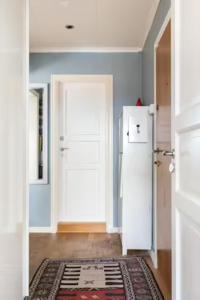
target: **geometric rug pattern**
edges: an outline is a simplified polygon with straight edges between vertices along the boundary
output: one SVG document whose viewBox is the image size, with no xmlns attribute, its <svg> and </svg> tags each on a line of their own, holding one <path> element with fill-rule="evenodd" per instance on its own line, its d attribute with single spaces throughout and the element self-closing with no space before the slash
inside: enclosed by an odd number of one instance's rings
<svg viewBox="0 0 200 300">
<path fill-rule="evenodd" d="M 107 259 L 96 259 L 90 260 L 86 259 L 82 260 L 57 260 L 45 259 L 37 271 L 30 285 L 30 293 L 28 299 L 33 300 L 163 300 L 163 297 L 149 268 L 142 257 L 133 257 L 129 258 Z"/>
</svg>

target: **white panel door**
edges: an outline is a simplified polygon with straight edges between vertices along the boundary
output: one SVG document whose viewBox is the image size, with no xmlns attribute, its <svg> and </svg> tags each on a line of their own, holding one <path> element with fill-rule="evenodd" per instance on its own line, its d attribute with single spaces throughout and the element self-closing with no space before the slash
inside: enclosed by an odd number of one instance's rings
<svg viewBox="0 0 200 300">
<path fill-rule="evenodd" d="M 173 83 L 175 111 L 174 112 L 174 127 L 176 166 L 176 170 L 173 177 L 174 190 L 172 203 L 173 205 L 173 300 L 200 300 L 200 285 L 199 281 L 200 277 L 200 40 L 199 36 L 200 22 L 200 0 L 173 0 L 173 42 L 175 43 L 173 48 L 174 66 L 174 77 Z"/>
<path fill-rule="evenodd" d="M 0 100 L 0 139 L 1 143 L 0 148 L 0 299 L 13 300 L 22 300 L 28 293 L 28 280 L 27 276 L 28 272 L 28 246 L 28 225 L 25 221 L 26 217 L 26 193 L 27 189 L 26 180 L 26 138 L 28 135 L 26 129 L 26 118 L 25 79 L 25 62 L 28 55 L 28 50 L 25 45 L 25 32 L 26 28 L 25 17 L 25 0 L 1 0 L 0 3 Z"/>
<path fill-rule="evenodd" d="M 68 222 L 105 222 L 105 161 L 106 139 L 106 89 L 105 84 L 96 82 L 75 82 L 73 83 L 66 83 L 61 85 L 60 106 L 60 165 L 62 186 L 61 187 L 62 192 L 59 219 Z"/>
</svg>

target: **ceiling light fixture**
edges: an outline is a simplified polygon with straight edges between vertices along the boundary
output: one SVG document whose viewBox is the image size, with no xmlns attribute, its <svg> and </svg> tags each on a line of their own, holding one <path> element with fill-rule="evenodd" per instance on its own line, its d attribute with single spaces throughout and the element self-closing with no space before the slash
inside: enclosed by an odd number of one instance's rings
<svg viewBox="0 0 200 300">
<path fill-rule="evenodd" d="M 74 25 L 66 25 L 65 28 L 69 30 L 70 30 L 74 29 Z"/>
<path fill-rule="evenodd" d="M 68 7 L 69 5 L 69 1 L 67 0 L 60 0 L 60 5 L 65 6 L 63 7 Z"/>
</svg>

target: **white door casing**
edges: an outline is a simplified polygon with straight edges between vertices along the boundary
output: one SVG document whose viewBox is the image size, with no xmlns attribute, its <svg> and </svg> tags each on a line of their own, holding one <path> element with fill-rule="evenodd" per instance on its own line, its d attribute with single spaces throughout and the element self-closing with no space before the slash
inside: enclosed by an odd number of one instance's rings
<svg viewBox="0 0 200 300">
<path fill-rule="evenodd" d="M 150 254 L 155 268 L 158 268 L 158 260 L 157 237 L 157 207 L 157 167 L 155 163 L 153 166 L 153 227 L 153 248 Z M 171 7 L 168 12 L 160 30 L 154 44 L 154 120 L 154 124 L 158 123 L 157 122 L 157 108 L 156 110 L 157 104 L 157 91 L 156 93 L 157 87 L 157 49 L 160 41 L 170 21 L 171 17 Z M 153 142 L 153 148 L 156 149 L 157 145 L 157 138 L 156 140 L 157 134 L 157 129 L 155 125 L 154 125 Z M 158 160 L 157 159 L 157 155 L 158 154 L 154 153 L 154 161 Z"/>
<path fill-rule="evenodd" d="M 200 41 L 199 37 L 200 19 L 200 0 L 172 0 L 172 10 L 173 14 L 172 21 L 173 43 L 172 42 L 173 72 L 173 105 L 174 109 L 172 119 L 174 121 L 173 128 L 173 142 L 175 149 L 176 172 L 173 175 L 172 211 L 173 215 L 173 300 L 196 300 L 200 299 L 200 286 L 199 282 L 200 274 L 200 261 L 199 257 L 200 251 L 200 54 Z"/>
<path fill-rule="evenodd" d="M 54 134 L 52 141 L 57 139 L 56 150 L 54 142 L 53 146 L 52 158 L 53 192 L 60 201 L 55 201 L 55 196 L 53 198 L 53 216 L 54 231 L 58 221 L 63 222 L 106 222 L 108 232 L 112 227 L 112 209 L 113 204 L 112 193 L 112 120 L 112 76 L 108 75 L 54 75 L 52 78 L 53 95 L 52 93 L 52 117 L 54 116 L 53 126 L 52 130 Z M 60 180 L 56 182 L 56 174 Z"/>
<path fill-rule="evenodd" d="M 27 165 L 28 165 L 28 101 L 28 59 L 29 55 L 28 18 L 28 1 L 24 0 L 2 0 L 0 4 L 0 30 L 1 34 L 0 51 L 0 135 L 1 142 L 0 153 L 0 243 L 0 299 L 15 300 L 24 299 L 24 296 L 28 296 L 28 284 L 29 286 L 28 271 L 29 266 L 28 257 L 28 183 L 29 177 Z"/>
</svg>

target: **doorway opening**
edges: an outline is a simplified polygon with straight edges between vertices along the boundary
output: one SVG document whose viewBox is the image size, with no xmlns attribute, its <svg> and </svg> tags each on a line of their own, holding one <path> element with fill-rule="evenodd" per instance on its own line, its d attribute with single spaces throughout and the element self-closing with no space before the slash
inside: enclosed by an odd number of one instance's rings
<svg viewBox="0 0 200 300">
<path fill-rule="evenodd" d="M 52 183 L 51 187 L 52 203 L 52 230 L 55 232 L 94 232 L 105 233 L 111 230 L 113 222 L 113 147 L 113 80 L 111 75 L 53 75 L 51 80 L 52 86 L 51 109 L 51 165 Z"/>
<path fill-rule="evenodd" d="M 153 269 L 149 253 L 151 246 L 152 162 L 152 128 L 151 121 L 153 113 L 152 107 L 141 100 L 142 90 L 141 74 L 142 66 L 141 54 L 142 48 L 134 47 L 130 49 L 125 47 L 124 34 L 120 37 L 121 24 L 115 35 L 116 24 L 110 27 L 111 35 L 107 37 L 107 28 L 102 27 L 103 33 L 96 29 L 102 25 L 102 19 L 107 19 L 108 14 L 113 15 L 107 6 L 109 2 L 94 1 L 92 7 L 88 1 L 86 6 L 90 14 L 80 14 L 77 9 L 86 10 L 81 0 L 78 5 L 71 1 L 55 1 L 52 5 L 43 7 L 43 2 L 32 0 L 31 5 L 31 28 L 30 83 L 37 85 L 31 97 L 33 118 L 34 156 L 37 165 L 32 168 L 34 175 L 38 175 L 33 181 L 30 188 L 30 278 L 44 257 L 52 259 L 80 259 L 117 257 L 122 254 L 121 241 L 127 232 L 124 225 L 126 220 L 129 231 L 127 249 L 130 260 L 134 256 L 144 256 L 143 263 L 148 274 L 148 265 Z M 67 13 L 71 17 L 74 13 L 74 22 L 78 19 L 87 32 L 79 31 L 78 25 L 61 26 L 61 19 L 65 20 Z M 54 16 L 45 21 L 45 13 L 42 18 L 37 8 L 41 6 L 40 11 L 45 10 Z M 99 42 L 106 45 L 106 49 L 99 48 L 95 51 L 94 44 L 99 33 Z M 119 126 L 125 108 L 130 109 L 130 113 Z M 93 17 L 98 9 L 101 14 L 98 25 Z M 88 53 L 83 49 L 81 41 L 89 43 Z M 135 219 L 135 235 L 132 231 L 131 219 Z M 127 15 L 134 10 L 125 5 Z M 156 287 L 156 297 L 161 299 L 160 291 Z M 120 135 L 123 127 L 123 151 Z M 143 194 L 131 192 L 138 189 L 142 190 Z M 145 107 L 135 107 L 137 103 L 143 103 Z M 39 23 L 44 30 L 39 31 L 37 27 Z M 49 29 L 53 23 L 52 34 L 49 35 Z M 133 206 L 129 205 L 133 201 L 140 204 Z M 137 149 L 137 158 L 131 149 Z M 95 26 L 88 26 L 88 20 L 91 15 L 90 23 Z M 137 24 L 141 31 L 143 24 Z M 124 47 L 110 47 L 118 44 Z M 129 38 L 132 45 L 132 33 Z M 109 16 L 108 25 L 112 21 Z M 119 7 L 120 15 L 123 10 Z M 124 32 L 131 32 L 125 28 Z M 42 92 L 43 85 L 46 92 Z M 143 38 L 147 37 L 144 31 Z M 93 28 L 95 35 L 91 32 Z"/>
</svg>

